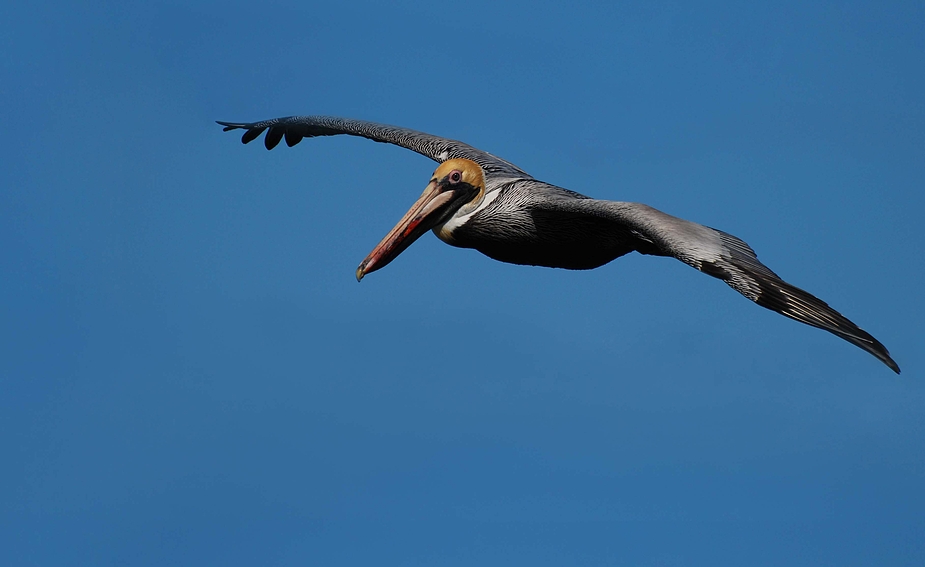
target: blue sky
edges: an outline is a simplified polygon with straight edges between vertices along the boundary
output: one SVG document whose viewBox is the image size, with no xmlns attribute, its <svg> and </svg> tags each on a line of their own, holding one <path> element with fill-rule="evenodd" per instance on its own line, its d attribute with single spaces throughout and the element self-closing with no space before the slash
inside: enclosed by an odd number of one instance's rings
<svg viewBox="0 0 925 567">
<path fill-rule="evenodd" d="M 619 4 L 436 2 L 219 4 L 193 3 L 5 4 L 0 8 L 0 291 L 0 548 L 9 565 L 921 565 L 925 560 L 925 309 L 921 288 L 925 273 L 920 217 L 925 203 L 925 10 L 921 3 Z M 255 120 L 293 114 L 331 114 L 401 125 L 462 140 L 508 159 L 539 178 L 598 198 L 637 201 L 738 235 L 784 278 L 824 299 L 886 344 L 903 370 L 901 377 L 848 343 L 755 306 L 725 286 L 673 260 L 630 255 L 594 271 L 576 272 L 504 265 L 426 235 L 389 266 L 356 284 L 355 267 L 420 194 L 436 164 L 407 150 L 344 137 L 308 140 L 293 149 L 243 145 L 213 120 Z"/>
</svg>

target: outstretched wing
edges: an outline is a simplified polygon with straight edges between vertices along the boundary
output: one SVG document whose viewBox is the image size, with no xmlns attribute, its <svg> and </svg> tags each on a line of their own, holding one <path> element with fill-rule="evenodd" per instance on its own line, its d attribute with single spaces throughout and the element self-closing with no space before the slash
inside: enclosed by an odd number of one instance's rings
<svg viewBox="0 0 925 567">
<path fill-rule="evenodd" d="M 441 163 L 449 159 L 466 158 L 476 162 L 489 174 L 526 178 L 532 177 L 512 164 L 493 155 L 458 141 L 439 137 L 409 129 L 358 120 L 321 116 L 294 116 L 249 123 L 236 123 L 217 121 L 226 130 L 245 129 L 241 142 L 246 144 L 255 139 L 266 130 L 265 147 L 272 150 L 284 137 L 288 146 L 294 146 L 304 138 L 344 134 L 363 137 L 374 141 L 393 144 L 409 149 Z"/>
<path fill-rule="evenodd" d="M 757 255 L 748 244 L 733 235 L 672 216 L 642 204 L 594 200 L 577 199 L 569 202 L 568 207 L 581 209 L 588 214 L 607 217 L 636 233 L 640 241 L 639 251 L 674 257 L 707 274 L 725 281 L 729 286 L 759 305 L 801 322 L 830 332 L 874 355 L 898 374 L 900 369 L 883 344 L 815 296 L 786 282 L 758 260 Z"/>
</svg>

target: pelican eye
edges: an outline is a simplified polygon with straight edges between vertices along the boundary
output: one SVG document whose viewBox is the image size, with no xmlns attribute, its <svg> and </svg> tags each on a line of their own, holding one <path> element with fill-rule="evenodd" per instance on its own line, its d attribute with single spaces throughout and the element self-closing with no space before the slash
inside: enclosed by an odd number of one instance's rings
<svg viewBox="0 0 925 567">
<path fill-rule="evenodd" d="M 462 174 L 459 170 L 455 170 L 449 174 L 448 179 L 451 184 L 456 184 L 460 182 L 462 178 Z"/>
</svg>

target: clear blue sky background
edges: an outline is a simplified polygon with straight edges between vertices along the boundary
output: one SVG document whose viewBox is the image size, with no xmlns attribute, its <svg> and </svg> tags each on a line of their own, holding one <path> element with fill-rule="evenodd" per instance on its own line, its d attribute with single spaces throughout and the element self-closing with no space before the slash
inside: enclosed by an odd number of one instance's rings
<svg viewBox="0 0 925 567">
<path fill-rule="evenodd" d="M 0 9 L 0 478 L 0 563 L 23 565 L 925 565 L 925 262 L 921 220 L 925 203 L 925 12 L 922 2 L 700 4 L 650 2 L 589 4 L 400 2 L 393 5 L 296 2 L 256 5 L 192 3 L 4 3 Z M 427 235 L 387 268 L 356 284 L 355 267 L 419 195 L 436 164 L 407 150 L 349 138 L 316 139 L 270 152 L 223 133 L 213 120 L 255 120 L 291 114 L 333 114 L 401 125 L 466 141 L 514 162 L 541 179 L 600 198 L 639 201 L 741 236 L 784 278 L 818 295 L 886 343 L 903 370 L 901 377 L 848 343 L 755 306 L 722 284 L 672 260 L 631 255 L 595 271 L 574 272 L 500 264 Z"/>
</svg>

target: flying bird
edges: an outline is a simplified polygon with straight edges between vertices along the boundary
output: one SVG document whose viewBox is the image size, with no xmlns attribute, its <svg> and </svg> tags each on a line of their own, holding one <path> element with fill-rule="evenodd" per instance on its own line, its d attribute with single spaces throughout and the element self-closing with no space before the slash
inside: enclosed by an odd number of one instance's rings
<svg viewBox="0 0 925 567">
<path fill-rule="evenodd" d="M 594 269 L 632 251 L 647 255 L 673 257 L 702 272 L 719 279 L 755 303 L 790 318 L 827 331 L 869 352 L 898 374 L 900 369 L 883 344 L 818 298 L 790 284 L 760 262 L 750 246 L 731 234 L 667 214 L 644 204 L 594 199 L 538 180 L 511 163 L 465 143 L 399 127 L 358 120 L 321 116 L 296 116 L 249 123 L 217 122 L 227 130 L 243 129 L 242 143 L 249 143 L 266 131 L 265 147 L 272 150 L 283 138 L 290 148 L 305 138 L 346 134 L 401 146 L 430 158 L 439 163 L 422 195 L 389 233 L 360 264 L 356 272 L 357 281 L 388 264 L 429 229 L 450 246 L 475 249 L 489 257 L 507 263 L 571 269 Z"/>
</svg>

